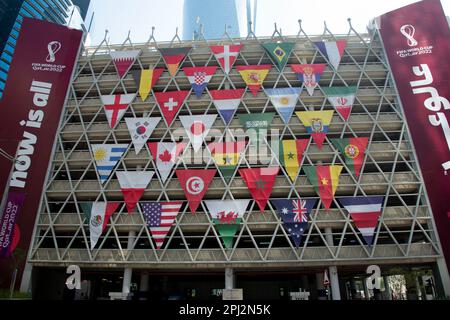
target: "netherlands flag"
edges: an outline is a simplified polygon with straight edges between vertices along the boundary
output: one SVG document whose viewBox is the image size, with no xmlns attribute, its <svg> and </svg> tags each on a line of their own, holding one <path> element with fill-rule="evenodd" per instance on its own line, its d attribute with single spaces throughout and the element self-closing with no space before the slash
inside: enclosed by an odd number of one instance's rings
<svg viewBox="0 0 450 320">
<path fill-rule="evenodd" d="M 373 240 L 375 229 L 378 223 L 378 220 L 381 214 L 382 205 L 384 198 L 383 196 L 371 196 L 369 197 L 362 196 L 358 197 L 339 198 L 339 202 L 347 209 L 356 226 L 361 233 L 365 241 L 369 245 L 371 245 Z"/>
<path fill-rule="evenodd" d="M 333 67 L 337 70 L 338 67 L 342 57 L 347 43 L 346 40 L 337 40 L 339 41 L 328 42 L 324 42 L 322 41 L 318 42 L 314 42 L 314 43 L 317 48 L 327 59 Z"/>
<path fill-rule="evenodd" d="M 215 106 L 223 120 L 226 125 L 230 123 L 234 115 L 244 93 L 245 89 L 234 89 L 230 90 L 210 90 L 211 95 Z"/>
</svg>

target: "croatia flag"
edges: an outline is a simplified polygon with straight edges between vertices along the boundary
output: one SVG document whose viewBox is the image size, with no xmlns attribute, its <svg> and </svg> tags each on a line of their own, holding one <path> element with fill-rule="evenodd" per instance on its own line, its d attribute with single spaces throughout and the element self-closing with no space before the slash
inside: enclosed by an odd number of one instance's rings
<svg viewBox="0 0 450 320">
<path fill-rule="evenodd" d="M 337 40 L 339 41 L 322 42 L 324 41 L 316 42 L 314 43 L 317 48 L 322 54 L 330 63 L 334 68 L 335 69 L 337 69 L 339 65 L 345 49 L 347 43 L 346 40 Z"/>
<path fill-rule="evenodd" d="M 193 89 L 197 97 L 201 97 L 202 94 L 207 85 L 218 68 L 215 66 L 210 66 L 208 67 L 188 67 L 182 68 L 192 86 Z"/>
<path fill-rule="evenodd" d="M 223 120 L 226 125 L 230 123 L 239 105 L 243 95 L 246 89 L 232 89 L 230 90 L 211 90 L 210 93 L 212 97 L 215 106 Z"/>
<path fill-rule="evenodd" d="M 361 196 L 357 197 L 340 198 L 339 201 L 345 208 L 349 213 L 355 224 L 361 233 L 365 241 L 368 245 L 372 245 L 375 229 L 378 223 L 378 220 L 381 214 L 382 205 L 384 198 L 383 196 Z"/>
</svg>

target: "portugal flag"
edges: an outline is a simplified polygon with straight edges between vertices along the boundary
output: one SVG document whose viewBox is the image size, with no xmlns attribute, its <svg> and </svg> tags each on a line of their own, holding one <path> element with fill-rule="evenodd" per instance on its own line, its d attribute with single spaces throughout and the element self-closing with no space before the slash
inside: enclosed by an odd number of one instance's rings
<svg viewBox="0 0 450 320">
<path fill-rule="evenodd" d="M 313 166 L 304 166 L 303 168 L 309 181 L 314 187 L 316 191 L 319 195 L 326 209 L 329 209 L 333 199 L 334 195 L 339 183 L 339 177 L 343 167 L 344 166 L 336 165 L 326 166 L 320 165 L 315 167 Z"/>
<path fill-rule="evenodd" d="M 246 184 L 252 195 L 259 207 L 261 212 L 264 212 L 265 207 L 274 186 L 276 177 L 279 171 L 279 167 L 271 167 L 267 168 L 255 168 L 239 169 L 239 172 Z"/>
<path fill-rule="evenodd" d="M 365 153 L 368 143 L 368 137 L 361 137 L 359 138 L 330 139 L 332 143 L 343 155 L 345 159 L 345 163 L 353 174 L 358 178 L 364 161 Z"/>
<path fill-rule="evenodd" d="M 236 66 L 236 70 L 238 70 L 245 83 L 246 83 L 253 95 L 256 97 L 259 89 L 262 85 L 264 80 L 268 74 L 271 68 L 271 65 L 251 65 L 247 66 Z"/>
</svg>

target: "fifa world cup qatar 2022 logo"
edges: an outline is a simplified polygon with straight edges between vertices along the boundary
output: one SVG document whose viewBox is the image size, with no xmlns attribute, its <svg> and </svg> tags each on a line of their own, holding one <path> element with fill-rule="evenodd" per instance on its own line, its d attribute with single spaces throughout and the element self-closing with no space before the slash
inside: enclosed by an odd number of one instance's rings
<svg viewBox="0 0 450 320">
<path fill-rule="evenodd" d="M 55 62 L 56 59 L 55 54 L 60 51 L 61 47 L 61 43 L 57 41 L 52 41 L 47 44 L 48 55 L 46 59 L 47 62 L 51 63 Z"/>
<path fill-rule="evenodd" d="M 411 24 L 404 24 L 399 28 L 399 32 L 405 37 L 406 43 L 408 47 L 404 47 L 396 51 L 397 55 L 402 58 L 420 55 L 425 54 L 431 54 L 432 52 L 433 46 L 425 42 L 419 37 L 417 37 L 417 31 L 415 27 Z M 418 38 L 421 43 L 419 46 Z"/>
<path fill-rule="evenodd" d="M 46 63 L 39 63 L 41 62 L 32 63 L 32 67 L 33 71 L 56 72 L 61 73 L 66 67 L 65 65 L 54 63 L 57 59 L 57 53 L 62 49 L 62 45 L 61 42 L 57 41 L 51 41 L 47 44 L 47 48 L 46 48 L 48 53 L 45 59 Z"/>
</svg>

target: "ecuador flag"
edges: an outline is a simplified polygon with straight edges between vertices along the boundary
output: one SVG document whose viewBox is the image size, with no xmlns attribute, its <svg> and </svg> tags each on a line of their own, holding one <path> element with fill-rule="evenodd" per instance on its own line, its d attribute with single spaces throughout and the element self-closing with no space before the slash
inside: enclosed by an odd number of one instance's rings
<svg viewBox="0 0 450 320">
<path fill-rule="evenodd" d="M 338 165 L 334 165 L 328 166 L 319 165 L 315 167 L 313 166 L 304 166 L 303 168 L 309 181 L 314 187 L 316 191 L 319 195 L 326 209 L 329 209 L 335 194 L 337 188 L 339 183 L 339 177 L 341 173 L 343 166 Z"/>
<path fill-rule="evenodd" d="M 306 128 L 308 133 L 310 133 L 319 150 L 321 149 L 327 133 L 334 114 L 334 110 L 323 110 L 321 111 L 304 111 L 296 112 L 296 114 L 300 120 Z"/>
</svg>

